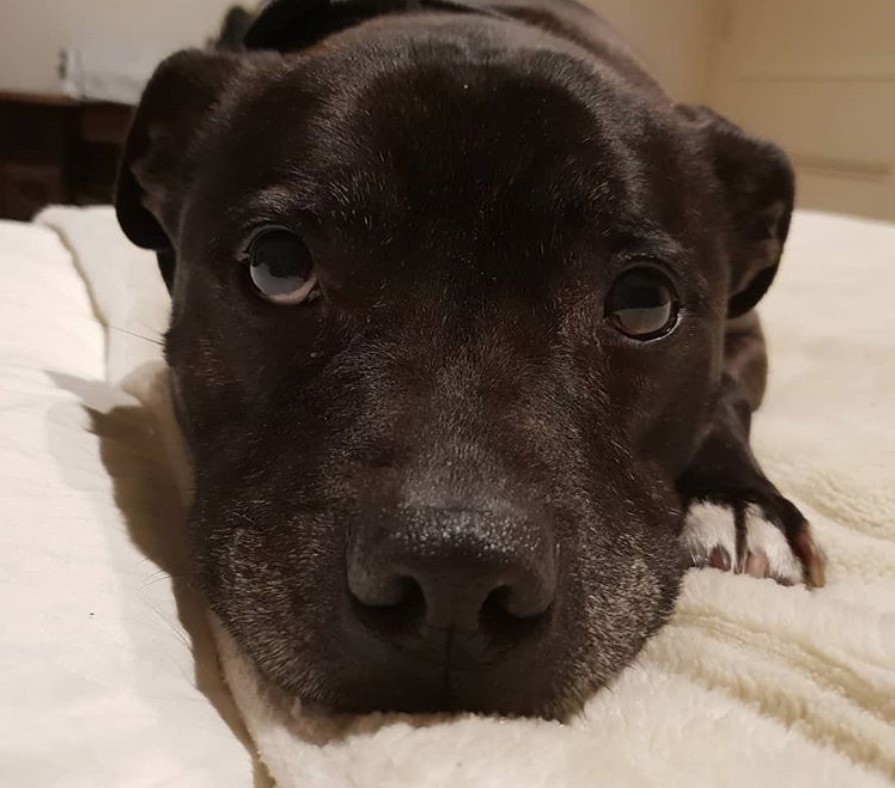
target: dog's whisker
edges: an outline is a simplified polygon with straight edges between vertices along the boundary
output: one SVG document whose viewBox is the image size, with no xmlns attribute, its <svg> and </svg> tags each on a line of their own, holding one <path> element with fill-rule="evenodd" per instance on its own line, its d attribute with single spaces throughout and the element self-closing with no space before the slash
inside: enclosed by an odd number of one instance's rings
<svg viewBox="0 0 895 788">
<path fill-rule="evenodd" d="M 236 509 L 231 511 L 231 515 L 235 516 L 244 521 L 253 527 L 257 527 L 257 523 L 250 517 L 242 512 Z"/>
<path fill-rule="evenodd" d="M 156 345 L 160 347 L 164 347 L 164 342 L 160 339 L 156 339 L 139 334 L 119 327 L 110 325 L 108 326 L 109 330 L 118 332 Z"/>
</svg>

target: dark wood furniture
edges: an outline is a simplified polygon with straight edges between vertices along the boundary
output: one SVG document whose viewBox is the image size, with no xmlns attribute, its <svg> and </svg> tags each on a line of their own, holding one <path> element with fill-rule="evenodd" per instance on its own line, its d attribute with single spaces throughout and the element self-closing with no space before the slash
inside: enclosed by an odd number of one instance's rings
<svg viewBox="0 0 895 788">
<path fill-rule="evenodd" d="M 84 205 L 110 202 L 112 195 L 117 160 L 133 111 L 132 107 L 106 103 L 81 102 L 59 96 L 0 92 L 0 217 L 27 220 L 47 204 L 56 203 Z"/>
</svg>

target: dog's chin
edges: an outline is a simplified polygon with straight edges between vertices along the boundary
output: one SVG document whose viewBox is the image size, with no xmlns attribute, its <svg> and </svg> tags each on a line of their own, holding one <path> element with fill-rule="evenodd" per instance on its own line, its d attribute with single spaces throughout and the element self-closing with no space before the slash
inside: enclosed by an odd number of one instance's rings
<svg viewBox="0 0 895 788">
<path fill-rule="evenodd" d="M 244 648 L 222 622 L 212 614 L 213 629 L 224 671 L 235 694 L 240 694 L 232 683 L 250 681 L 256 685 L 256 694 L 291 716 L 332 717 L 377 715 L 412 715 L 437 716 L 471 714 L 512 718 L 539 718 L 564 721 L 580 711 L 586 699 L 606 681 L 590 676 L 573 677 L 567 673 L 559 682 L 549 676 L 517 670 L 509 670 L 502 664 L 463 667 L 411 662 L 377 674 L 328 663 L 324 668 L 296 660 L 293 671 L 287 676 L 280 671 L 268 669 L 263 659 L 254 659 L 250 647 Z"/>
<path fill-rule="evenodd" d="M 564 721 L 582 709 L 585 692 L 548 693 L 533 695 L 526 692 L 524 686 L 520 686 L 515 694 L 483 690 L 482 676 L 463 676 L 458 672 L 451 678 L 453 686 L 446 688 L 443 681 L 437 678 L 428 683 L 415 683 L 396 692 L 394 687 L 378 685 L 374 682 L 331 689 L 323 692 L 297 692 L 281 687 L 276 690 L 283 696 L 291 699 L 295 708 L 303 713 L 318 715 L 349 715 L 354 716 L 381 715 L 448 716 L 469 714 L 508 718 L 537 718 Z"/>
<path fill-rule="evenodd" d="M 303 706 L 341 714 L 364 715 L 377 714 L 448 715 L 471 714 L 512 718 L 539 718 L 563 720 L 581 708 L 573 693 L 544 692 L 532 694 L 522 685 L 514 691 L 488 689 L 490 674 L 471 670 L 455 670 L 447 675 L 446 680 L 436 676 L 428 683 L 419 682 L 396 691 L 393 686 L 370 683 L 345 687 L 329 694 L 326 700 L 298 695 Z"/>
<path fill-rule="evenodd" d="M 321 717 L 395 716 L 434 717 L 441 718 L 463 715 L 473 715 L 511 719 L 530 718 L 567 722 L 582 712 L 585 703 L 615 675 L 595 675 L 585 671 L 577 676 L 567 672 L 561 677 L 529 677 L 517 674 L 507 681 L 501 675 L 501 667 L 450 669 L 423 676 L 418 672 L 411 676 L 399 673 L 392 676 L 356 676 L 343 682 L 314 670 L 294 682 L 266 673 L 242 651 L 242 659 L 251 666 L 264 687 L 294 714 Z"/>
</svg>

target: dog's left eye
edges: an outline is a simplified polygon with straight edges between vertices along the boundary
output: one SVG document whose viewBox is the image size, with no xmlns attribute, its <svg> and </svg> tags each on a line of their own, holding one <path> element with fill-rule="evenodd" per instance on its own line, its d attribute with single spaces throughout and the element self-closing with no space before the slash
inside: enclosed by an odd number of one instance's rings
<svg viewBox="0 0 895 788">
<path fill-rule="evenodd" d="M 606 316 L 613 327 L 627 336 L 640 341 L 646 341 L 659 338 L 669 333 L 677 325 L 678 307 L 674 292 L 666 277 L 656 270 L 646 267 L 638 267 L 626 272 L 615 282 L 606 302 Z"/>
<path fill-rule="evenodd" d="M 317 295 L 318 285 L 311 253 L 300 237 L 286 230 L 274 229 L 264 231 L 253 240 L 248 251 L 251 279 L 255 288 L 262 297 L 273 303 L 281 305 L 295 305 L 308 302 Z"/>
</svg>

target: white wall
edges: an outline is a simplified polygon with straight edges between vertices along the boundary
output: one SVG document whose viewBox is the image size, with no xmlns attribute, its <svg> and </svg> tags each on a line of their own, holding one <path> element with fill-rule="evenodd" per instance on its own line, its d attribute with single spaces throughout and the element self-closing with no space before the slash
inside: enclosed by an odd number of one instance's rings
<svg viewBox="0 0 895 788">
<path fill-rule="evenodd" d="M 56 71 L 58 50 L 70 42 L 94 42 L 98 45 L 132 46 L 136 49 L 171 51 L 188 46 L 201 45 L 208 36 L 214 33 L 231 0 L 0 0 L 0 89 L 40 93 L 58 93 L 60 89 Z"/>
<path fill-rule="evenodd" d="M 65 44 L 95 41 L 99 46 L 107 43 L 166 51 L 199 44 L 214 31 L 231 0 L 0 0 L 0 89 L 45 93 L 59 92 L 56 73 L 57 53 Z M 708 10 L 713 0 L 588 0 L 626 35 L 670 91 L 684 99 L 698 98 L 703 92 L 707 72 Z"/>
<path fill-rule="evenodd" d="M 677 100 L 694 102 L 705 100 L 710 66 L 711 44 L 716 0 L 584 0 L 601 13 L 634 47 L 650 71 Z"/>
<path fill-rule="evenodd" d="M 800 206 L 895 219 L 895 0 L 718 0 L 721 11 L 710 96 L 713 105 L 746 128 L 781 143 L 797 165 Z"/>
</svg>

